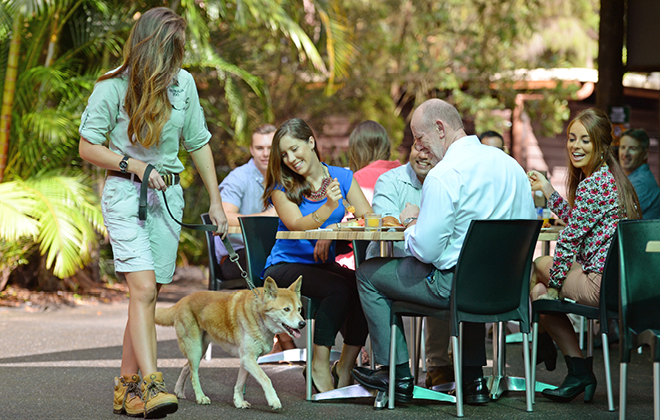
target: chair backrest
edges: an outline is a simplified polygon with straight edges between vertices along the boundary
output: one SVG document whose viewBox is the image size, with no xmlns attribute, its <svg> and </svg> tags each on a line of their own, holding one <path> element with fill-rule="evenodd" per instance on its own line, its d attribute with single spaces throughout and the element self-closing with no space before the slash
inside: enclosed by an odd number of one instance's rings
<svg viewBox="0 0 660 420">
<path fill-rule="evenodd" d="M 265 265 L 267 259 L 276 241 L 276 236 L 280 218 L 269 216 L 252 216 L 250 217 L 240 217 L 239 220 L 241 226 L 245 247 L 247 259 L 247 272 L 256 287 L 262 286 L 263 282 L 260 277 Z"/>
<path fill-rule="evenodd" d="M 647 329 L 660 328 L 660 252 L 647 252 L 646 248 L 649 241 L 660 241 L 660 220 L 622 220 L 618 227 L 620 266 L 620 337 L 621 341 L 620 354 L 623 362 L 630 362 L 630 351 L 634 345 L 633 335 Z"/>
<path fill-rule="evenodd" d="M 213 235 L 211 231 L 205 231 L 205 234 L 207 245 L 209 264 L 209 282 L 208 289 L 216 291 L 220 289 L 220 285 L 223 280 L 219 263 L 216 257 L 216 247 Z M 212 224 L 208 213 L 203 213 L 201 217 L 203 224 Z"/>
<path fill-rule="evenodd" d="M 611 240 L 602 275 L 600 294 L 600 303 L 599 307 L 600 313 L 600 324 L 601 332 L 609 333 L 607 318 L 618 318 L 619 296 L 619 245 L 616 231 Z"/>
<path fill-rule="evenodd" d="M 452 324 L 452 336 L 458 332 L 458 324 L 463 321 L 474 322 L 492 322 L 512 320 L 521 321 L 521 332 L 529 332 L 529 284 L 533 254 L 542 222 L 538 220 L 473 220 L 470 225 L 458 261 L 453 281 L 451 298 Z"/>
</svg>

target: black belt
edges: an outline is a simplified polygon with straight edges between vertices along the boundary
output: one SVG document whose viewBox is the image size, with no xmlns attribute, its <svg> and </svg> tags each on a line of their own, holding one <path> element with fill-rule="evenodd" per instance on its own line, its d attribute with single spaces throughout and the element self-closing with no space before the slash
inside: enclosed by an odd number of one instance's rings
<svg viewBox="0 0 660 420">
<path fill-rule="evenodd" d="M 454 273 L 455 271 L 456 266 L 454 266 L 448 269 L 438 269 L 439 272 L 443 275 L 447 275 L 451 273 Z"/>
<path fill-rule="evenodd" d="M 141 182 L 141 179 L 137 175 L 129 173 L 124 173 L 119 171 L 109 170 L 107 172 L 107 176 L 113 176 L 128 179 L 134 182 Z M 169 186 L 178 185 L 180 182 L 180 178 L 179 174 L 161 174 L 162 178 L 168 187 Z"/>
</svg>

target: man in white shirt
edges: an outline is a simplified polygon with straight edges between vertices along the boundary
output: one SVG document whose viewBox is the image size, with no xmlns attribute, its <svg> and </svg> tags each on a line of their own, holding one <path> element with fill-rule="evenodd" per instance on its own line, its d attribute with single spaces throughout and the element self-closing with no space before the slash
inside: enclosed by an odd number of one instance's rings
<svg viewBox="0 0 660 420">
<path fill-rule="evenodd" d="M 362 367 L 354 369 L 353 373 L 356 380 L 365 386 L 387 391 L 389 376 L 390 305 L 393 300 L 403 300 L 441 308 L 448 308 L 454 269 L 470 223 L 479 219 L 535 219 L 531 188 L 525 172 L 515 160 L 495 148 L 481 144 L 477 136 L 466 136 L 459 113 L 453 106 L 439 99 L 425 101 L 414 113 L 410 124 L 414 138 L 440 162 L 427 174 L 423 187 L 420 207 L 408 206 L 400 215 L 401 220 L 412 219 L 405 232 L 405 247 L 412 257 L 390 259 L 374 258 L 361 264 L 357 273 L 358 287 L 364 312 L 367 319 L 376 363 L 385 366 L 375 371 Z M 463 329 L 463 377 L 464 401 L 469 404 L 486 404 L 489 398 L 487 385 L 481 368 L 486 364 L 485 343 L 485 330 L 483 324 L 465 323 Z M 408 365 L 408 354 L 404 336 L 399 330 L 397 334 L 396 377 L 395 392 L 397 400 L 410 403 L 414 386 Z"/>
</svg>

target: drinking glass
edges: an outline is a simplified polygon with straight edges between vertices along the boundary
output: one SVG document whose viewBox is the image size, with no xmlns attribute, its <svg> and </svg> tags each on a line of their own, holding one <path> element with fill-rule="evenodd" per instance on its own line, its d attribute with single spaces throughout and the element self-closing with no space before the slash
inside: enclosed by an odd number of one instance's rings
<svg viewBox="0 0 660 420">
<path fill-rule="evenodd" d="M 364 214 L 365 224 L 365 231 L 377 231 L 381 230 L 382 225 L 382 221 L 381 214 L 369 213 Z"/>
</svg>

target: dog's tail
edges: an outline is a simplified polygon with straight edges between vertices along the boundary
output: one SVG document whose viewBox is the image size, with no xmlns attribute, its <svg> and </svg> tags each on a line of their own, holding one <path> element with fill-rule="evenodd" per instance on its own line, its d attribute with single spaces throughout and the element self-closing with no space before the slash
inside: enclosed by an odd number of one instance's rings
<svg viewBox="0 0 660 420">
<path fill-rule="evenodd" d="M 157 308 L 155 314 L 155 323 L 159 325 L 166 326 L 174 326 L 174 320 L 175 310 L 174 306 L 167 308 Z"/>
</svg>

